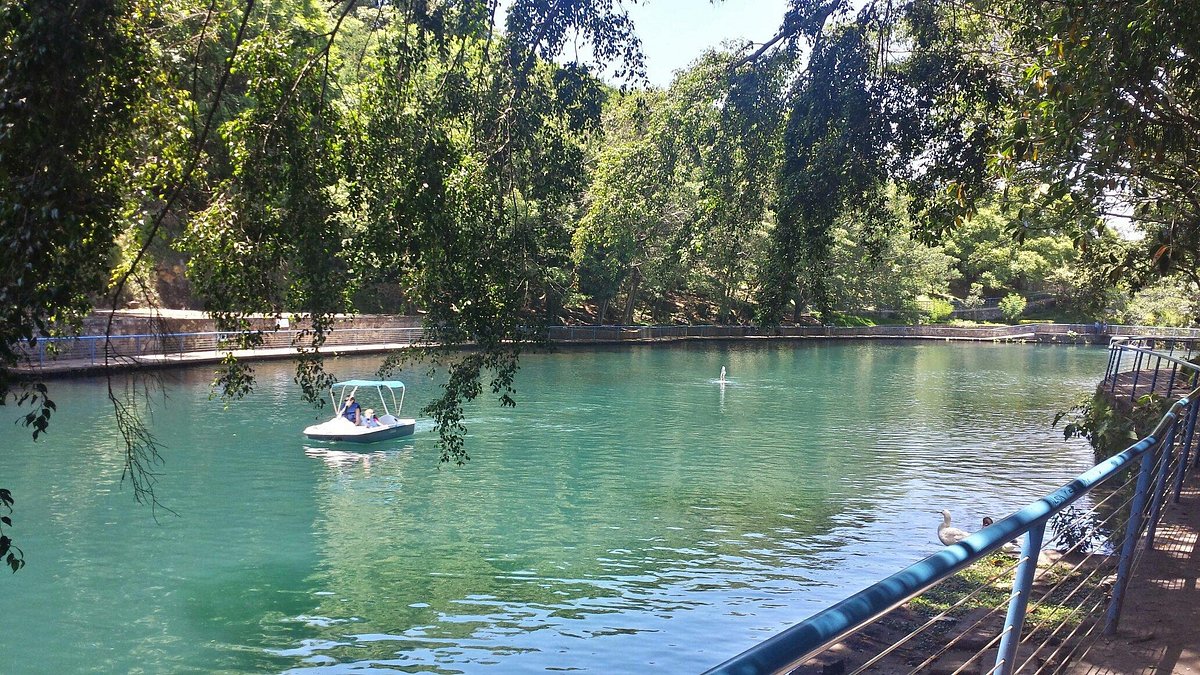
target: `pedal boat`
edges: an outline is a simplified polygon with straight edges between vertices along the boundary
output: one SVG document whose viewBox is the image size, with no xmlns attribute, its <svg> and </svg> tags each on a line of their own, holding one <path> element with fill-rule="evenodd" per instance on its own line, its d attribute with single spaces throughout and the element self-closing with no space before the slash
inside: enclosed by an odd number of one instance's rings
<svg viewBox="0 0 1200 675">
<path fill-rule="evenodd" d="M 407 436 L 414 433 L 415 419 L 398 417 L 403 404 L 405 385 L 401 381 L 349 380 L 333 384 L 330 390 L 330 400 L 335 402 L 333 419 L 306 427 L 303 433 L 311 440 L 337 442 L 371 443 Z M 357 425 L 340 414 L 348 399 L 353 396 L 361 403 L 362 396 L 357 393 L 361 389 L 368 391 L 374 390 L 383 414 L 378 416 L 380 426 L 368 427 L 363 424 Z M 400 391 L 399 400 L 395 395 Z"/>
</svg>

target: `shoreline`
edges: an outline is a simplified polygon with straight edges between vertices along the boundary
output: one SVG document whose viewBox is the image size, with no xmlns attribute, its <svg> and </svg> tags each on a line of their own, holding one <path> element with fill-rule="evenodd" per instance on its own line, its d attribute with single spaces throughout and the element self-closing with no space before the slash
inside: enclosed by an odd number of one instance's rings
<svg viewBox="0 0 1200 675">
<path fill-rule="evenodd" d="M 766 330 L 748 326 L 584 326 L 552 327 L 547 343 L 529 343 L 529 351 L 621 346 L 642 346 L 739 342 L 793 342 L 843 340 L 867 341 L 874 340 L 1011 343 L 1091 346 L 1106 345 L 1116 331 L 1084 333 L 1073 329 L 1085 327 L 1071 324 L 1030 324 L 1004 327 L 882 326 L 864 327 L 800 326 Z M 275 329 L 264 332 L 274 345 L 256 349 L 219 349 L 218 344 L 228 333 L 184 333 L 113 335 L 107 343 L 101 335 L 40 342 L 42 353 L 28 354 L 26 363 L 8 371 L 16 379 L 56 379 L 94 376 L 116 371 L 172 369 L 220 363 L 231 352 L 238 360 L 255 361 L 294 359 L 300 352 L 292 342 L 302 331 Z M 327 357 L 380 354 L 423 347 L 421 329 L 408 326 L 332 330 L 320 353 Z M 45 344 L 56 345 L 64 354 L 55 357 L 53 347 L 46 353 Z M 468 343 L 458 349 L 473 349 Z"/>
<path fill-rule="evenodd" d="M 249 328 L 260 342 L 258 349 L 227 349 L 239 333 L 214 330 L 215 324 L 197 312 L 179 311 L 167 316 L 123 313 L 113 322 L 114 334 L 104 337 L 107 315 L 93 315 L 83 328 L 87 334 L 70 338 L 44 338 L 24 350 L 24 362 L 6 370 L 11 377 L 27 380 L 99 375 L 116 371 L 165 369 L 220 363 L 228 354 L 245 361 L 293 359 L 311 338 L 306 316 L 258 317 Z M 1117 325 L 1036 323 L 998 326 L 886 325 L 845 327 L 818 325 L 802 325 L 765 328 L 748 325 L 663 325 L 655 326 L 577 325 L 548 327 L 547 341 L 526 343 L 529 351 L 615 346 L 637 346 L 716 342 L 836 340 L 888 340 L 1054 344 L 1059 345 L 1106 345 L 1115 337 L 1152 337 L 1165 340 L 1200 340 L 1200 329 L 1162 328 Z M 362 354 L 379 354 L 430 346 L 419 316 L 349 315 L 337 317 L 321 348 L 322 355 L 333 357 Z M 467 351 L 473 348 L 469 342 L 456 348 Z"/>
</svg>

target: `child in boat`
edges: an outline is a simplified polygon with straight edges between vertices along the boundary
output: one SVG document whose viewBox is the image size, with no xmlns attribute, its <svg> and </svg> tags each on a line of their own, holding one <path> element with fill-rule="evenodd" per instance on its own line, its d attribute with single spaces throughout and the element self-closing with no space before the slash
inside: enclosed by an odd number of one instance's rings
<svg viewBox="0 0 1200 675">
<path fill-rule="evenodd" d="M 366 409 L 364 421 L 365 426 L 371 428 L 380 426 L 380 420 L 377 418 L 373 409 Z"/>
</svg>

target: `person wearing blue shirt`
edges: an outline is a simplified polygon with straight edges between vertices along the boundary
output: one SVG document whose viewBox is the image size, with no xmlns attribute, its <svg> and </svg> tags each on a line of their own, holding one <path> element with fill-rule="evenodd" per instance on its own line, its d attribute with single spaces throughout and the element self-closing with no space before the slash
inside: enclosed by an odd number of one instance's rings
<svg viewBox="0 0 1200 675">
<path fill-rule="evenodd" d="M 355 400 L 353 395 L 348 398 L 341 415 L 356 425 L 360 424 L 360 407 Z"/>
</svg>

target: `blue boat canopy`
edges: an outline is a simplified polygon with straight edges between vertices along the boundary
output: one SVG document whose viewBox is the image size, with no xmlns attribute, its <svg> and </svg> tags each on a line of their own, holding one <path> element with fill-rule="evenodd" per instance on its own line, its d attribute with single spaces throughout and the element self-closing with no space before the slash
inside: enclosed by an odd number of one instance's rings
<svg viewBox="0 0 1200 675">
<path fill-rule="evenodd" d="M 338 389 L 349 387 L 386 387 L 390 389 L 402 389 L 406 386 L 400 381 L 352 380 L 337 382 L 331 386 Z"/>
</svg>

